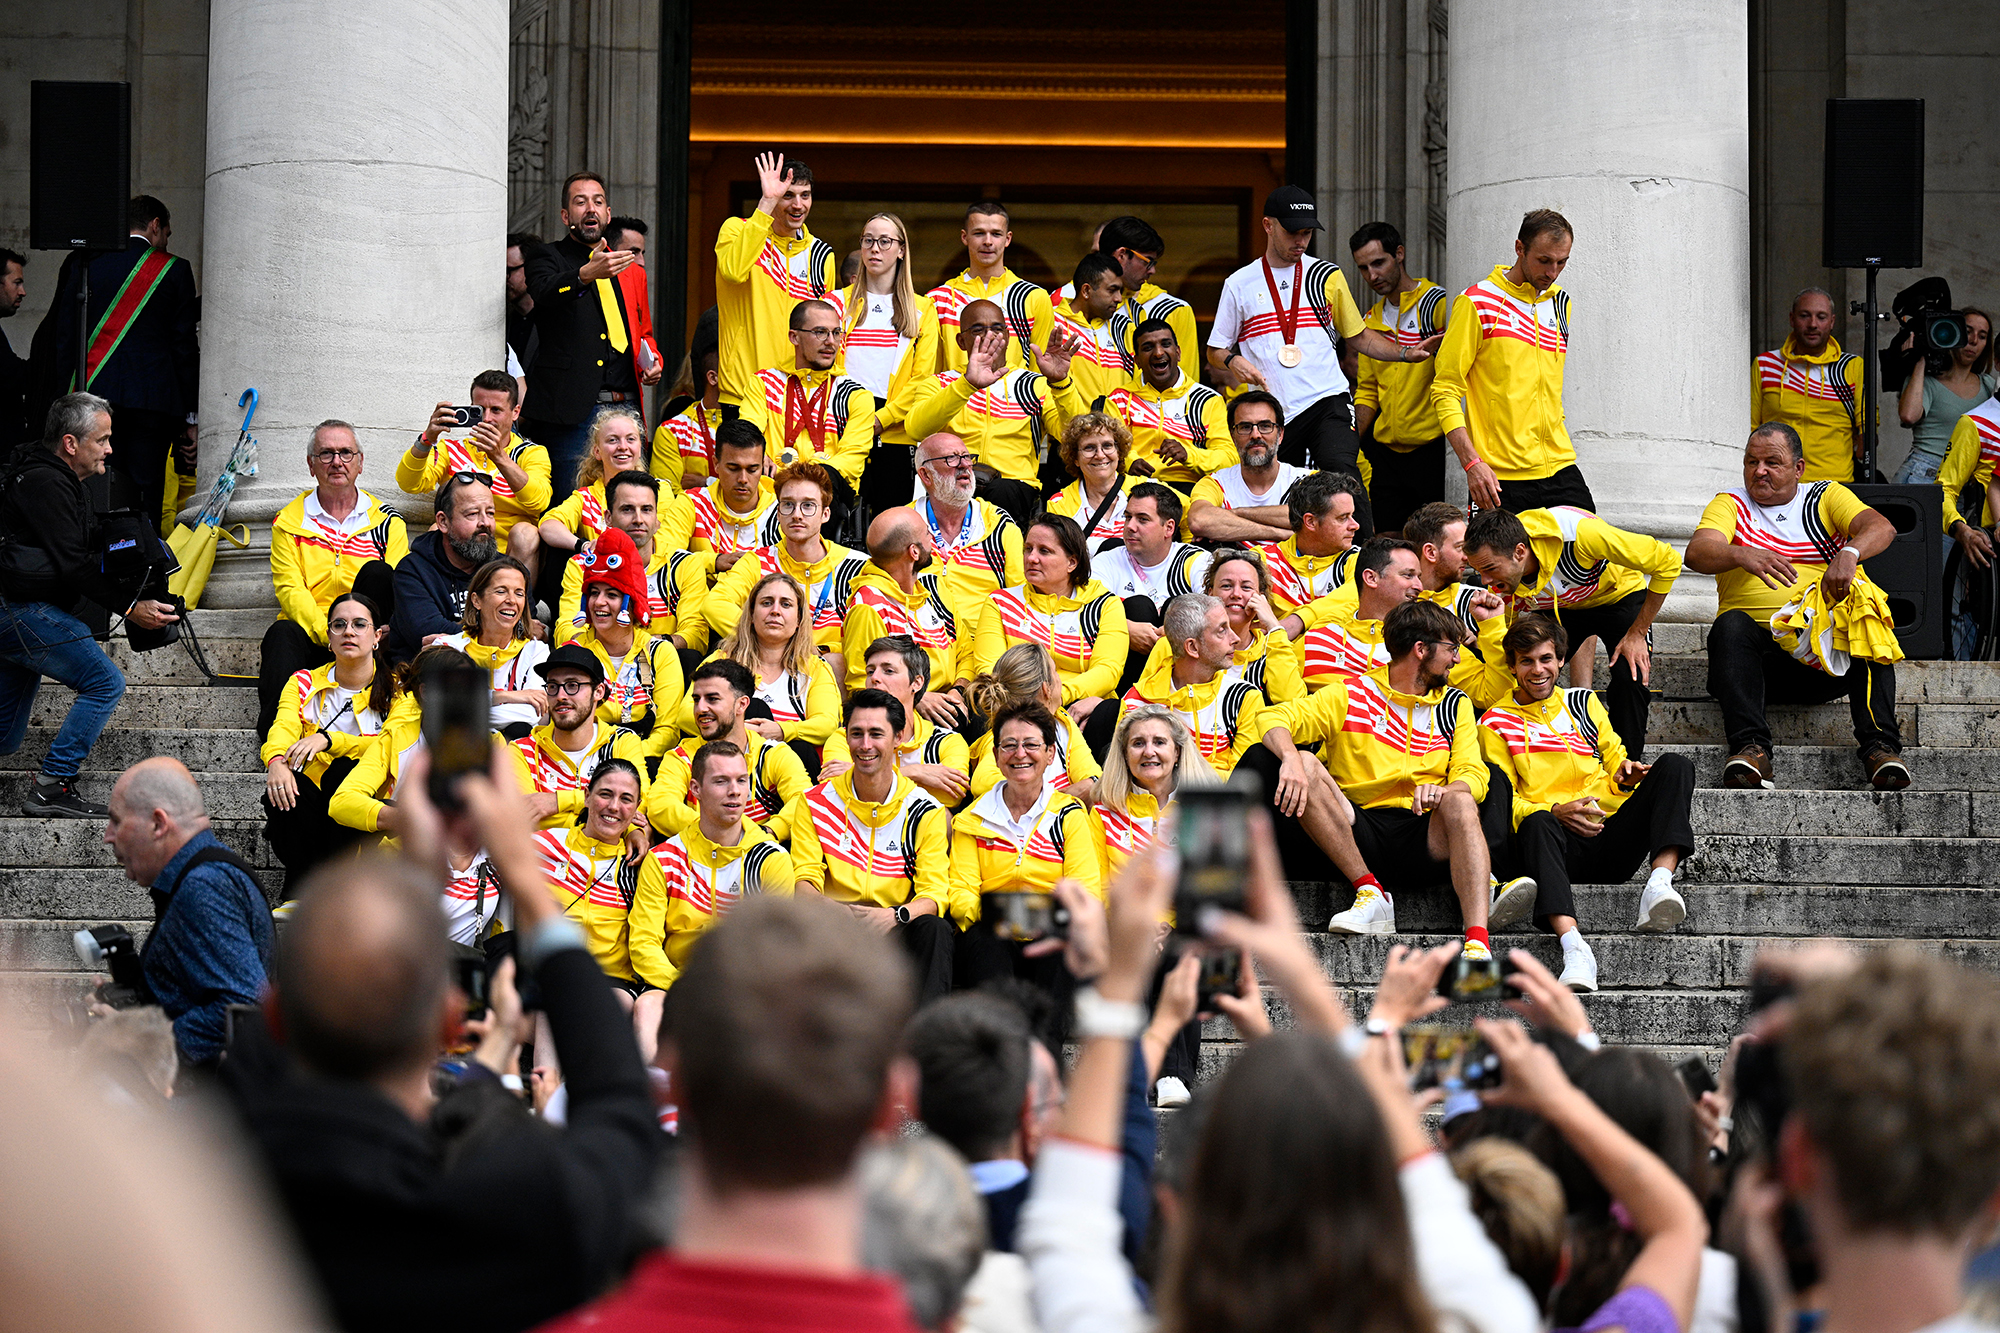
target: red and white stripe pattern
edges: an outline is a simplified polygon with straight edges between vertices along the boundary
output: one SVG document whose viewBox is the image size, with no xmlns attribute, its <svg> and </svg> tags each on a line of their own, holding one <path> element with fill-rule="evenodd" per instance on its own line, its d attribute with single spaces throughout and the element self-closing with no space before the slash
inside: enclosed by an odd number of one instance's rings
<svg viewBox="0 0 2000 1333">
<path fill-rule="evenodd" d="M 838 312 L 843 310 L 843 302 L 839 292 L 830 289 L 822 293 L 815 290 L 817 277 L 810 270 L 815 247 L 809 242 L 801 247 L 796 254 L 787 256 L 774 239 L 766 239 L 755 265 L 771 283 L 793 301 L 816 299 L 827 300 Z"/>
<path fill-rule="evenodd" d="M 912 801 L 921 797 L 920 789 L 907 790 L 891 815 L 877 827 L 851 816 L 830 781 L 810 788 L 805 797 L 805 813 L 812 823 L 824 857 L 850 867 L 864 877 L 907 879 L 909 863 L 905 849 L 899 844 Z"/>
<path fill-rule="evenodd" d="M 297 536 L 299 544 L 318 547 L 332 553 L 337 560 L 348 556 L 363 561 L 376 559 L 380 555 L 367 525 L 350 534 L 329 526 L 316 518 L 309 517 L 310 529 Z M 357 516 L 363 511 L 357 506 Z"/>
<path fill-rule="evenodd" d="M 1563 543 L 1557 560 L 1545 570 L 1548 580 L 1541 588 L 1529 595 L 1514 594 L 1510 599 L 1513 610 L 1547 610 L 1557 605 L 1568 606 L 1578 605 L 1597 595 L 1608 567 L 1604 560 L 1586 567 L 1574 549 L 1583 521 L 1596 517 L 1587 511 L 1573 506 L 1551 506 L 1548 511 L 1556 520 Z"/>
<path fill-rule="evenodd" d="M 1264 556 L 1274 602 L 1281 602 L 1291 607 L 1302 606 L 1333 591 L 1345 583 L 1347 566 L 1357 557 L 1353 548 L 1332 558 L 1323 566 L 1302 570 L 1294 565 L 1284 549 L 1285 543 L 1256 543 Z M 1296 557 L 1311 564 L 1317 557 Z"/>
<path fill-rule="evenodd" d="M 928 293 L 936 308 L 942 341 L 953 341 L 961 322 L 961 312 L 965 306 L 975 300 L 987 300 L 1000 307 L 1015 342 L 1024 342 L 1032 336 L 1032 328 L 1012 316 L 1006 297 L 1011 288 L 1025 280 L 1018 279 L 983 295 L 971 294 L 949 284 L 941 285 Z"/>
<path fill-rule="evenodd" d="M 1544 294 L 1546 299 L 1531 305 L 1499 287 L 1489 278 L 1467 289 L 1484 338 L 1511 338 L 1556 355 L 1566 354 L 1567 340 L 1560 324 L 1554 290 Z"/>
<path fill-rule="evenodd" d="M 1735 510 L 1735 530 L 1731 544 L 1767 550 L 1789 561 L 1829 565 L 1846 540 L 1846 534 L 1821 527 L 1816 514 L 1809 527 L 1807 511 L 1823 493 L 1818 486 L 1801 486 L 1789 503 L 1773 508 L 1762 508 L 1741 489 L 1725 492 Z"/>
<path fill-rule="evenodd" d="M 854 590 L 850 606 L 866 606 L 874 610 L 884 624 L 884 634 L 906 634 L 928 649 L 942 649 L 949 647 L 953 641 L 952 629 L 944 620 L 927 596 L 919 612 L 913 613 L 900 601 L 879 588 L 864 584 Z"/>
<path fill-rule="evenodd" d="M 1448 767 L 1451 742 L 1443 733 L 1437 717 L 1437 706 L 1426 700 L 1417 702 L 1406 712 L 1387 697 L 1379 683 L 1372 676 L 1360 675 L 1347 680 L 1348 708 L 1341 728 L 1343 732 L 1364 734 L 1402 754 L 1414 757 L 1435 757 L 1440 775 Z"/>
<path fill-rule="evenodd" d="M 1243 320 L 1239 333 L 1239 341 L 1267 335 L 1283 338 L 1283 328 L 1277 311 L 1268 309 L 1261 312 L 1249 315 Z M 1300 335 L 1304 330 L 1323 328 L 1317 311 L 1310 301 L 1301 301 L 1297 309 L 1297 321 L 1294 331 L 1295 341 L 1304 341 Z M 1288 306 L 1287 319 L 1291 315 Z"/>
<path fill-rule="evenodd" d="M 1545 721 L 1533 719 L 1504 708 L 1491 709 L 1481 718 L 1482 725 L 1502 738 L 1511 754 L 1520 755 L 1531 753 L 1569 753 L 1595 764 L 1599 758 L 1594 748 L 1581 733 L 1558 696 L 1552 715 Z"/>
<path fill-rule="evenodd" d="M 1235 742 L 1235 732 L 1226 713 L 1231 694 L 1231 683 L 1243 680 L 1243 669 L 1233 666 L 1217 677 L 1216 686 L 1208 704 L 1190 710 L 1176 702 L 1173 695 L 1159 700 L 1148 699 L 1136 684 L 1120 701 L 1121 718 L 1147 703 L 1157 703 L 1173 712 L 1189 729 L 1203 758 L 1213 765 L 1218 757 L 1228 754 Z"/>
<path fill-rule="evenodd" d="M 1011 837 L 989 830 L 975 836 L 975 845 L 983 851 L 1000 852 L 1010 856 L 1019 864 L 1023 859 L 1033 859 L 1060 867 L 1064 857 L 1053 841 L 1051 830 L 1061 812 L 1054 809 L 1056 803 L 1052 801 L 1050 810 L 1044 813 L 1030 832 L 1025 847 L 1015 843 Z"/>
<path fill-rule="evenodd" d="M 1107 845 L 1114 853 L 1114 859 L 1121 863 L 1151 843 L 1159 815 L 1137 816 L 1124 809 L 1101 803 L 1097 808 Z"/>
<path fill-rule="evenodd" d="M 551 756 L 539 745 L 532 734 L 511 742 L 524 758 L 537 793 L 558 793 L 575 790 L 583 790 L 587 784 L 585 773 L 571 768 L 566 761 Z M 594 771 L 594 764 L 589 764 L 590 771 Z"/>
<path fill-rule="evenodd" d="M 1991 397 L 1965 415 L 1973 422 L 1980 442 L 1979 458 L 1981 463 L 1990 467 L 2000 462 L 2000 396 Z"/>
<path fill-rule="evenodd" d="M 1076 356 L 1104 370 L 1120 374 L 1128 373 L 1123 351 L 1108 321 L 1094 328 L 1076 316 L 1073 310 L 1065 304 L 1054 312 L 1054 330 L 1068 333 L 1077 340 Z"/>
<path fill-rule="evenodd" d="M 1302 674 L 1308 683 L 1316 686 L 1336 678 L 1346 679 L 1362 675 L 1390 661 L 1390 655 L 1380 636 L 1380 622 L 1362 622 L 1374 627 L 1373 636 L 1358 632 L 1358 627 L 1331 620 L 1307 630 L 1302 645 Z"/>
<path fill-rule="evenodd" d="M 760 506 L 756 513 L 745 519 L 726 512 L 716 500 L 712 489 L 706 489 L 688 496 L 695 510 L 694 538 L 707 540 L 716 554 L 751 550 L 763 545 L 763 528 L 776 503 L 775 497 L 761 492 Z"/>
<path fill-rule="evenodd" d="M 703 409 L 697 404 L 685 413 L 670 419 L 664 424 L 676 443 L 679 455 L 684 460 L 699 461 L 705 473 L 713 473 L 713 424 L 708 424 L 704 431 Z"/>
<path fill-rule="evenodd" d="M 563 830 L 540 830 L 533 835 L 545 873 L 559 898 L 584 899 L 597 906 L 629 912 L 629 907 L 617 882 L 616 855 L 600 860 L 569 847 Z"/>
<path fill-rule="evenodd" d="M 682 838 L 676 837 L 653 849 L 651 854 L 660 866 L 669 896 L 683 900 L 705 915 L 711 916 L 727 914 L 743 897 L 743 871 L 747 857 L 734 856 L 712 871 L 706 869 L 691 856 Z"/>
<path fill-rule="evenodd" d="M 1186 393 L 1177 398 L 1156 399 L 1145 396 L 1131 389 L 1120 387 L 1107 395 L 1107 405 L 1125 421 L 1135 436 L 1146 430 L 1156 430 L 1183 444 L 1192 444 L 1195 438 L 1195 424 L 1188 419 L 1187 408 L 1198 396 L 1192 393 Z"/>
<path fill-rule="evenodd" d="M 470 438 L 442 439 L 447 477 L 462 471 L 469 471 L 484 474 L 492 478 L 490 486 L 495 498 L 512 498 L 516 492 L 487 454 L 477 448 Z"/>
<path fill-rule="evenodd" d="M 762 771 L 762 746 L 758 744 L 759 738 L 753 736 L 751 743 L 752 749 L 749 759 L 751 789 L 744 813 L 745 821 L 758 824 L 766 823 L 778 813 L 779 807 L 775 802 L 775 795 L 764 783 Z M 698 808 L 698 799 L 692 772 L 693 755 L 703 742 L 698 737 L 682 743 L 674 753 L 688 773 L 688 783 L 685 794 L 685 802 L 690 809 Z"/>
<path fill-rule="evenodd" d="M 1087 658 L 1091 647 L 1082 634 L 1080 613 L 1075 611 L 1047 614 L 1037 610 L 1028 602 L 1026 587 L 1001 590 L 993 595 L 993 603 L 998 610 L 1003 632 L 1010 640 L 1039 644 L 1048 648 L 1059 659 L 1081 661 Z"/>
<path fill-rule="evenodd" d="M 1853 398 L 1853 389 L 1833 383 L 1829 370 L 1834 363 L 1818 363 L 1786 358 L 1780 348 L 1757 354 L 1755 361 L 1760 387 L 1765 391 L 1789 392 L 1823 400 L 1847 403 Z"/>
<path fill-rule="evenodd" d="M 579 493 L 581 497 L 576 533 L 581 540 L 588 541 L 601 534 L 608 525 L 605 520 L 603 481 L 592 484 Z"/>
</svg>

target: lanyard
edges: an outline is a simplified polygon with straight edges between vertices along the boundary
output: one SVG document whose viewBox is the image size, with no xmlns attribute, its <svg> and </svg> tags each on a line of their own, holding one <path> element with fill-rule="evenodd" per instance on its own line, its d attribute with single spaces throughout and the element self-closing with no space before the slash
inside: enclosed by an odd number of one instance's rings
<svg viewBox="0 0 2000 1333">
<path fill-rule="evenodd" d="M 947 552 L 956 550 L 967 542 L 972 525 L 974 504 L 969 501 L 963 515 L 956 542 L 948 542 L 938 525 L 933 504 L 927 495 L 923 507 L 927 525 L 936 545 L 941 550 Z"/>
<path fill-rule="evenodd" d="M 824 454 L 828 425 L 826 418 L 827 404 L 832 381 L 830 377 L 819 385 L 808 400 L 795 377 L 786 376 L 786 397 L 785 446 L 791 445 L 802 429 L 807 433 L 817 454 Z"/>
<path fill-rule="evenodd" d="M 704 456 L 713 467 L 715 454 L 715 443 L 714 432 L 708 423 L 706 412 L 698 398 L 693 406 L 698 428 L 700 432 Z"/>
<path fill-rule="evenodd" d="M 1267 257 L 1260 257 L 1259 262 L 1273 306 L 1274 315 L 1277 319 L 1284 344 L 1290 346 L 1296 345 L 1296 332 L 1299 320 L 1299 303 L 1302 291 L 1304 273 L 1302 260 L 1294 269 L 1294 278 L 1289 315 L 1282 304 L 1274 274 Z"/>
</svg>

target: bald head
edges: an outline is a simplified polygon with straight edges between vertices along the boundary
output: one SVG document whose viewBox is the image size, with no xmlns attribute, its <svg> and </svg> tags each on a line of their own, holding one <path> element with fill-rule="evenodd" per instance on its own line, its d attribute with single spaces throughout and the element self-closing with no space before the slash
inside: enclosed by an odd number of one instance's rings
<svg viewBox="0 0 2000 1333">
<path fill-rule="evenodd" d="M 960 311 L 960 325 L 957 340 L 961 347 L 970 350 L 980 336 L 995 332 L 1004 338 L 1009 332 L 1001 307 L 991 300 L 977 299 L 966 304 Z"/>
<path fill-rule="evenodd" d="M 365 1082 L 404 1073 L 435 1057 L 447 1000 L 448 942 L 437 886 L 410 867 L 385 857 L 330 864 L 308 879 L 280 945 L 276 989 L 285 1042 L 302 1062 L 325 1077 Z"/>
<path fill-rule="evenodd" d="M 911 507 L 900 507 L 885 511 L 874 519 L 867 532 L 867 548 L 871 558 L 876 564 L 886 567 L 892 560 L 905 555 L 909 547 L 924 544 L 927 530 L 922 519 Z"/>
<path fill-rule="evenodd" d="M 200 789 L 184 764 L 170 757 L 157 756 L 142 761 L 127 771 L 114 786 L 110 805 L 129 815 L 143 818 L 158 810 L 183 827 L 195 825 L 206 819 Z"/>
<path fill-rule="evenodd" d="M 209 827 L 198 786 L 185 766 L 171 757 L 153 757 L 134 766 L 118 779 L 111 794 L 103 840 L 130 880 L 151 887 L 175 855 L 191 840 Z"/>
</svg>

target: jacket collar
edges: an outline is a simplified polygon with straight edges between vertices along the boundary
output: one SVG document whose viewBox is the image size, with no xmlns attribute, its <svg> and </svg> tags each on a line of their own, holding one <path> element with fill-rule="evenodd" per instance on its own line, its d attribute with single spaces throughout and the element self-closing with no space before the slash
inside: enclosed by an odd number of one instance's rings
<svg viewBox="0 0 2000 1333">
<path fill-rule="evenodd" d="M 1824 349 L 1819 354 L 1809 355 L 1796 349 L 1792 336 L 1788 334 L 1780 350 L 1784 359 L 1819 365 L 1829 364 L 1838 360 L 1843 353 L 1838 339 L 1830 336 Z"/>
<path fill-rule="evenodd" d="M 1551 284 L 1546 290 L 1537 292 L 1531 284 L 1514 282 L 1505 277 L 1511 265 L 1501 264 L 1494 267 L 1490 279 L 1495 286 L 1512 297 L 1531 305 L 1550 300 L 1563 290 L 1560 284 Z"/>
<path fill-rule="evenodd" d="M 190 837 L 161 870 L 150 890 L 156 900 L 162 902 L 176 891 L 189 863 L 202 851 L 210 847 L 223 846 L 210 829 L 203 828 Z"/>
<path fill-rule="evenodd" d="M 1011 837 L 1016 828 L 1032 830 L 1040 821 L 1058 793 L 1053 785 L 1046 781 L 1036 801 L 1017 822 L 1004 802 L 1005 777 L 976 800 L 969 809 L 991 830 Z M 994 757 L 997 768 L 998 758 L 996 749 Z"/>
</svg>

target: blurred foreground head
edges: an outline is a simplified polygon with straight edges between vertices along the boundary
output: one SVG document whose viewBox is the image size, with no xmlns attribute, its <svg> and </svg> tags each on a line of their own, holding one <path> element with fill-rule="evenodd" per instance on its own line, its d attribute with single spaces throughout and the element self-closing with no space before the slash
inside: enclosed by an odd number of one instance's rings
<svg viewBox="0 0 2000 1333">
<path fill-rule="evenodd" d="M 912 1008 L 914 985 L 905 956 L 886 938 L 866 930 L 845 911 L 819 900 L 759 896 L 745 901 L 698 941 L 670 995 L 659 1063 L 673 1071 L 683 1133 L 697 1154 L 706 1186 L 719 1198 L 742 1190 L 779 1191 L 829 1184 L 849 1174 L 865 1136 L 882 1117 L 889 1071 Z"/>
</svg>

